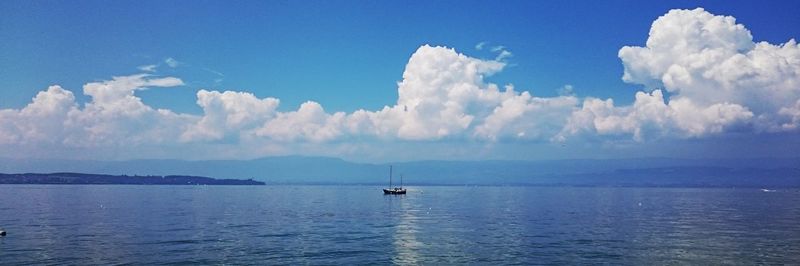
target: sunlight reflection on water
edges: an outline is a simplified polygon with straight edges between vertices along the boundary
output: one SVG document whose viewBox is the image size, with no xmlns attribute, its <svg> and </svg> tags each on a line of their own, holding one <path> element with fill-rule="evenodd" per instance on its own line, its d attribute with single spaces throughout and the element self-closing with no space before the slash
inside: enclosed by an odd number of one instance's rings
<svg viewBox="0 0 800 266">
<path fill-rule="evenodd" d="M 400 195 L 396 200 L 400 200 L 399 207 L 401 208 L 391 215 L 397 215 L 399 218 L 399 223 L 395 226 L 394 241 L 393 243 L 396 255 L 393 259 L 393 262 L 406 265 L 419 263 L 418 258 L 419 257 L 418 250 L 422 247 L 422 243 L 417 240 L 416 235 L 418 232 L 418 228 L 416 224 L 417 217 L 413 215 L 418 211 L 409 201 L 404 199 L 405 195 Z"/>
</svg>

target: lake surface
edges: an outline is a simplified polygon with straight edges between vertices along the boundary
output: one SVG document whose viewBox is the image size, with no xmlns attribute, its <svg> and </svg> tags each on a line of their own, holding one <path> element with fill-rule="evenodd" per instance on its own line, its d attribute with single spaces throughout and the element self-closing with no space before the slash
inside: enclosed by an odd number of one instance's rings
<svg viewBox="0 0 800 266">
<path fill-rule="evenodd" d="M 390 264 L 509 264 L 600 263 L 639 265 L 662 264 L 800 264 L 800 191 L 793 189 L 766 192 L 756 189 L 510 187 L 410 187 L 407 196 L 384 195 L 376 186 L 245 186 L 1 185 L 0 190 L 0 225 L 9 235 L 0 238 L 0 264 Z"/>
</svg>

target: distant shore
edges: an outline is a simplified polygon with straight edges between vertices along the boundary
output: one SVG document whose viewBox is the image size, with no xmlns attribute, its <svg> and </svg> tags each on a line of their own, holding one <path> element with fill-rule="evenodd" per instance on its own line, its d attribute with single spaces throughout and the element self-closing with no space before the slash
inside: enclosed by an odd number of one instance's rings
<svg viewBox="0 0 800 266">
<path fill-rule="evenodd" d="M 200 176 L 169 175 L 165 176 L 156 176 L 152 175 L 142 176 L 135 175 L 131 176 L 125 175 L 87 174 L 85 173 L 22 173 L 20 174 L 0 174 L 0 184 L 53 184 L 74 185 L 97 184 L 147 185 L 265 185 L 264 182 L 257 181 L 250 179 L 245 180 L 239 179 L 218 179 Z"/>
</svg>

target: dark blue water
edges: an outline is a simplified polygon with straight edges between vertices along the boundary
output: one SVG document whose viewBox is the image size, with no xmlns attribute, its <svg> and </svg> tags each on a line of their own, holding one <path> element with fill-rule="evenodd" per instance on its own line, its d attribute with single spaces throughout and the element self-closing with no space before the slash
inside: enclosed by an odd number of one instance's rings
<svg viewBox="0 0 800 266">
<path fill-rule="evenodd" d="M 655 264 L 800 264 L 800 190 L 780 190 L 768 193 L 755 189 L 597 188 L 505 187 L 412 187 L 406 196 L 384 196 L 377 186 L 106 186 L 0 185 L 0 226 L 9 233 L 0 239 L 0 264 L 351 264 L 355 263 L 396 264 L 514 264 L 597 263 L 644 265 Z"/>
</svg>

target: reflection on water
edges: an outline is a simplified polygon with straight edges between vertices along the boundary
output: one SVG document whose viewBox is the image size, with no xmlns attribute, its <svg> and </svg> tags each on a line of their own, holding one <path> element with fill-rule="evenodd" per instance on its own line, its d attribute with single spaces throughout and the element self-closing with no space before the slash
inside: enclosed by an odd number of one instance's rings
<svg viewBox="0 0 800 266">
<path fill-rule="evenodd" d="M 799 264 L 800 253 L 800 190 L 787 190 L 765 193 L 756 189 L 601 188 L 515 187 L 411 187 L 406 195 L 383 195 L 379 188 L 370 186 L 264 186 L 260 187 L 202 186 L 82 186 L 1 185 L 0 190 L 0 226 L 8 231 L 8 236 L 0 238 L 0 264 L 20 265 L 37 264 L 377 264 L 625 264 L 640 265 L 663 264 Z"/>
<path fill-rule="evenodd" d="M 405 199 L 405 195 L 386 195 L 392 200 L 399 201 L 399 209 L 392 212 L 392 215 L 398 216 L 399 220 L 395 228 L 393 236 L 393 242 L 395 253 L 396 254 L 392 259 L 393 262 L 406 265 L 411 264 L 418 264 L 418 250 L 422 247 L 422 243 L 417 240 L 416 236 L 418 229 L 416 222 L 418 218 L 415 214 L 420 209 L 412 205 L 410 201 Z M 412 189 L 411 194 L 415 193 Z"/>
</svg>

